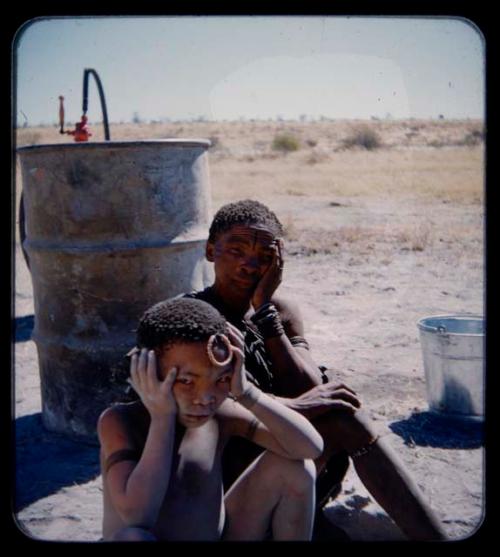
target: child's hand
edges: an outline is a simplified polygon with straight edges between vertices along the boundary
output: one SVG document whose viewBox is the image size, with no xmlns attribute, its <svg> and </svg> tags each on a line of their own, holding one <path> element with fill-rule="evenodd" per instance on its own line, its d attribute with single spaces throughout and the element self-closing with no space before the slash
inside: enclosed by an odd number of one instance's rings
<svg viewBox="0 0 500 557">
<path fill-rule="evenodd" d="M 176 378 L 177 372 L 176 368 L 170 369 L 163 381 L 158 380 L 156 356 L 153 350 L 142 349 L 139 353 L 135 353 L 131 356 L 130 369 L 130 377 L 129 382 L 140 397 L 152 417 L 177 413 L 177 405 L 172 391 L 172 387 Z"/>
<path fill-rule="evenodd" d="M 264 304 L 270 301 L 273 295 L 281 283 L 284 264 L 283 255 L 283 242 L 281 239 L 277 239 L 274 246 L 273 260 L 257 285 L 252 298 L 252 305 L 256 310 Z"/>
<path fill-rule="evenodd" d="M 249 385 L 249 383 L 246 377 L 244 365 L 244 341 L 243 334 L 235 326 L 228 322 L 227 322 L 229 329 L 228 337 L 232 345 L 233 357 L 233 372 L 230 389 L 232 395 L 236 397 L 241 395 Z"/>
</svg>

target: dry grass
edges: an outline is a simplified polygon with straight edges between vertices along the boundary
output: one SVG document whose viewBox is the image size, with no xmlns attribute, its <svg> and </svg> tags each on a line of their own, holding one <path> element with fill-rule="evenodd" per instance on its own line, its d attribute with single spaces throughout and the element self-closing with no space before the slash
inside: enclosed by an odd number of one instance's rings
<svg viewBox="0 0 500 557">
<path fill-rule="evenodd" d="M 279 135 L 291 135 L 303 146 L 311 149 L 318 146 L 326 148 L 332 152 L 343 149 L 345 139 L 359 133 L 360 129 L 367 134 L 378 137 L 385 148 L 391 149 L 432 147 L 437 144 L 441 146 L 467 146 L 480 145 L 484 139 L 484 127 L 482 121 L 476 120 L 453 121 L 441 120 L 392 120 L 377 121 L 332 120 L 328 121 L 304 122 L 287 121 L 283 122 L 267 121 L 233 122 L 183 122 L 140 124 L 110 124 L 111 140 L 152 139 L 190 137 L 217 138 L 230 156 L 270 151 L 274 138 Z M 30 137 L 35 131 L 38 143 L 59 143 L 68 141 L 68 136 L 58 134 L 58 126 L 18 129 L 18 139 L 19 145 L 30 143 Z M 93 140 L 103 140 L 103 131 L 101 123 L 91 123 Z"/>
<path fill-rule="evenodd" d="M 345 225 L 329 229 L 325 228 L 299 228 L 288 218 L 285 222 L 285 238 L 287 242 L 287 252 L 292 255 L 333 254 L 347 251 L 354 253 L 367 255 L 376 251 L 381 254 L 385 254 L 395 250 L 421 252 L 432 246 L 434 234 L 431 226 L 426 222 L 404 226 L 400 226 L 395 230 L 387 227 L 372 225 Z M 383 246 L 389 246 L 388 250 Z"/>
<path fill-rule="evenodd" d="M 236 199 L 250 191 L 257 196 L 283 195 L 289 192 L 297 196 L 304 192 L 309 196 L 316 196 L 340 198 L 394 196 L 401 197 L 414 197 L 467 203 L 472 202 L 479 203 L 483 202 L 483 154 L 480 148 L 455 148 L 446 150 L 393 151 L 383 150 L 375 152 L 355 151 L 338 152 L 321 158 L 312 153 L 305 160 L 301 152 L 289 153 L 287 157 L 220 160 L 216 158 L 211 160 L 212 187 L 216 203 L 227 198 Z M 234 182 L 230 177 L 238 177 Z"/>
<path fill-rule="evenodd" d="M 355 128 L 348 137 L 344 138 L 342 142 L 343 146 L 348 149 L 359 147 L 368 150 L 372 150 L 380 148 L 382 145 L 380 137 L 378 133 L 373 128 L 366 124 L 364 124 Z"/>
<path fill-rule="evenodd" d="M 279 151 L 285 153 L 296 151 L 300 149 L 300 141 L 292 134 L 282 133 L 275 136 L 272 143 L 272 150 Z"/>
<path fill-rule="evenodd" d="M 429 245 L 431 241 L 432 230 L 430 224 L 424 221 L 413 225 L 408 226 L 400 230 L 396 234 L 396 239 L 403 249 L 414 251 L 424 251 Z"/>
<path fill-rule="evenodd" d="M 484 204 L 484 129 L 481 121 L 406 121 L 243 122 L 192 122 L 141 124 L 110 124 L 111 140 L 159 139 L 164 138 L 208 138 L 213 142 L 209 154 L 213 210 L 224 203 L 248 197 L 257 198 L 270 206 L 284 220 L 290 251 L 298 253 L 333 253 L 345 246 L 363 252 L 389 244 L 396 249 L 420 252 L 454 238 L 465 244 L 471 237 L 480 238 L 481 228 L 469 227 L 468 237 L 462 232 L 468 227 L 458 220 L 452 230 L 443 230 L 438 222 L 430 222 L 426 217 L 431 209 Z M 18 145 L 68 142 L 68 136 L 59 135 L 57 126 L 40 128 L 25 128 L 17 130 Z M 409 216 L 401 216 L 404 225 L 386 225 L 381 217 L 368 213 L 361 217 L 359 208 L 381 205 L 380 211 L 393 211 L 396 203 L 409 208 Z M 375 150 L 346 149 L 345 140 L 361 129 L 377 138 L 381 147 Z M 292 137 L 301 148 L 295 151 L 275 151 L 272 141 L 281 136 Z M 103 140 L 101 124 L 92 124 L 93 140 Z"/>
</svg>

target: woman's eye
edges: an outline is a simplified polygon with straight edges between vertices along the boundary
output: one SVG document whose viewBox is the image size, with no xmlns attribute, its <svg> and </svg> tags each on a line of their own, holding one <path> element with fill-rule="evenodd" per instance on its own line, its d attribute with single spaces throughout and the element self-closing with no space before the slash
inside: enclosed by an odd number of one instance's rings
<svg viewBox="0 0 500 557">
<path fill-rule="evenodd" d="M 236 248 L 230 248 L 229 251 L 232 254 L 238 256 L 242 255 L 242 251 L 240 249 Z"/>
<path fill-rule="evenodd" d="M 185 378 L 179 378 L 175 381 L 178 383 L 180 383 L 184 385 L 190 385 L 192 382 L 192 380 Z"/>
<path fill-rule="evenodd" d="M 218 382 L 223 384 L 226 383 L 230 383 L 231 379 L 231 376 L 229 375 L 225 376 L 224 376 L 218 379 Z"/>
</svg>

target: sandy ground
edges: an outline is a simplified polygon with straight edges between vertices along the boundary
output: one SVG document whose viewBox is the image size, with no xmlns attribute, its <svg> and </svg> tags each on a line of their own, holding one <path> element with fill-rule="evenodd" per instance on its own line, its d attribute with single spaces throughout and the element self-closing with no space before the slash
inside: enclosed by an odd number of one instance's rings
<svg viewBox="0 0 500 557">
<path fill-rule="evenodd" d="M 409 196 L 296 194 L 281 195 L 272 191 L 262 197 L 288 226 L 286 271 L 281 291 L 299 301 L 316 362 L 338 369 L 339 377 L 360 394 L 365 407 L 412 474 L 437 513 L 450 537 L 456 540 L 470 536 L 481 524 L 484 508 L 484 452 L 481 424 L 454 422 L 436 416 L 428 411 L 421 349 L 416 321 L 430 315 L 461 313 L 483 313 L 483 207 L 480 196 L 464 198 L 450 197 Z M 33 298 L 31 279 L 17 242 L 15 300 L 17 328 L 15 350 L 16 483 L 16 516 L 19 527 L 29 536 L 44 540 L 96 541 L 101 535 L 101 482 L 98 463 L 98 448 L 46 431 L 41 424 L 41 404 L 36 348 L 30 337 L 33 320 Z M 327 505 L 324 513 L 354 540 L 399 540 L 405 537 L 364 488 L 351 465 L 341 494 Z M 215 209 L 228 197 L 215 186 L 224 171 L 216 157 L 210 164 Z M 460 147 L 457 156 L 461 161 L 468 148 Z M 323 249 L 326 235 L 329 249 Z M 307 237 L 306 230 L 317 235 Z"/>
</svg>

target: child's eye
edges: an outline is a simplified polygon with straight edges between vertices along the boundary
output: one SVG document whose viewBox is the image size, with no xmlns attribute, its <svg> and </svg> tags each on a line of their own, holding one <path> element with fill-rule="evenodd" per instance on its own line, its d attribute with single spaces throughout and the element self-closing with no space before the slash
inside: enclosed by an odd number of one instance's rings
<svg viewBox="0 0 500 557">
<path fill-rule="evenodd" d="M 223 376 L 218 379 L 218 383 L 222 384 L 229 383 L 230 383 L 231 379 L 231 375 L 226 375 L 224 376 Z"/>
<path fill-rule="evenodd" d="M 188 385 L 192 384 L 192 380 L 187 378 L 179 378 L 175 381 L 178 383 L 185 384 L 183 385 Z"/>
<path fill-rule="evenodd" d="M 242 255 L 242 251 L 240 249 L 236 248 L 230 248 L 228 252 L 234 255 L 238 256 Z"/>
</svg>

